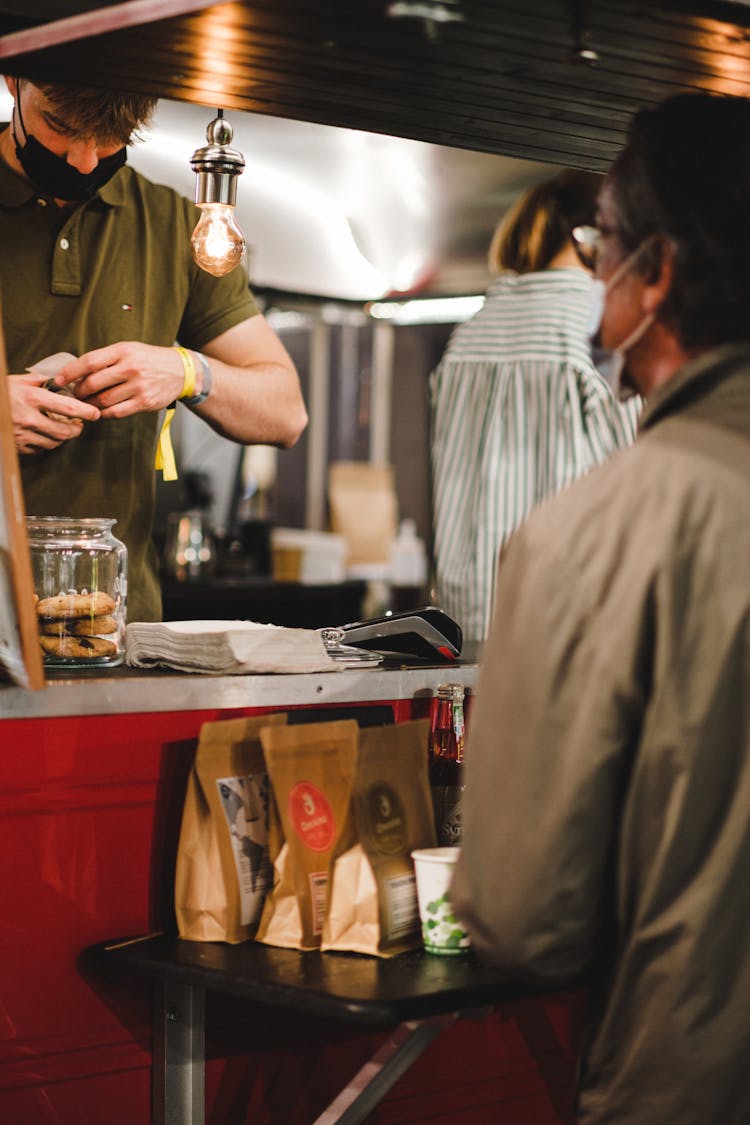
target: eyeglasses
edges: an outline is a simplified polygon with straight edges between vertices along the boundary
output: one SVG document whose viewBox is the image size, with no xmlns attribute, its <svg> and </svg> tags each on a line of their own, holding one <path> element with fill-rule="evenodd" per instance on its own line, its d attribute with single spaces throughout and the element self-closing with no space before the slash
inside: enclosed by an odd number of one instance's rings
<svg viewBox="0 0 750 1125">
<path fill-rule="evenodd" d="M 589 270 L 595 270 L 602 255 L 605 239 L 621 232 L 621 228 L 614 226 L 603 226 L 581 225 L 574 227 L 571 231 L 571 236 L 575 250 L 582 264 Z"/>
<path fill-rule="evenodd" d="M 580 261 L 587 269 L 594 270 L 600 257 L 604 238 L 611 230 L 590 225 L 580 225 L 572 228 L 571 235 L 574 247 Z"/>
</svg>

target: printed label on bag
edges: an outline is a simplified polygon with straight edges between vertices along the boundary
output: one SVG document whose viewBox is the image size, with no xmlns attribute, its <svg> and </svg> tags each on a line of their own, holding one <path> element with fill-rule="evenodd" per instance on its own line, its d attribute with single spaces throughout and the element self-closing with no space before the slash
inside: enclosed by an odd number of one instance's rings
<svg viewBox="0 0 750 1125">
<path fill-rule="evenodd" d="M 268 778 L 265 773 L 217 779 L 216 784 L 229 831 L 237 876 L 241 908 L 241 925 L 249 925 L 257 920 L 266 892 L 271 887 L 272 869 L 268 855 L 268 813 L 269 791 Z"/>
<path fill-rule="evenodd" d="M 384 855 L 395 855 L 403 853 L 406 848 L 406 817 L 402 800 L 393 787 L 383 782 L 377 782 L 369 787 L 365 796 L 365 802 L 367 818 L 367 825 L 373 850 Z"/>
<path fill-rule="evenodd" d="M 416 889 L 416 882 L 414 874 L 410 874 L 392 878 L 387 881 L 386 887 L 388 898 L 388 910 L 390 925 L 389 940 L 396 940 L 416 931 L 419 923 L 418 903 Z"/>
<path fill-rule="evenodd" d="M 305 846 L 315 852 L 326 852 L 332 847 L 335 836 L 335 825 L 333 812 L 325 795 L 314 785 L 306 781 L 300 781 L 290 791 L 288 801 L 288 814 L 295 831 Z"/>
<path fill-rule="evenodd" d="M 314 872 L 309 875 L 310 894 L 312 909 L 312 928 L 315 935 L 321 935 L 327 909 L 328 897 L 328 872 Z"/>
</svg>

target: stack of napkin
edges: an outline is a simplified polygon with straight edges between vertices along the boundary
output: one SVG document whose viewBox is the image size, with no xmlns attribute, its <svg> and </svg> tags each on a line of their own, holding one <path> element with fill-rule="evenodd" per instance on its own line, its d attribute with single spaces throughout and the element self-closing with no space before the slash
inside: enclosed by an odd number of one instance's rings
<svg viewBox="0 0 750 1125">
<path fill-rule="evenodd" d="M 131 623 L 126 628 L 126 663 L 134 667 L 164 666 L 182 671 L 219 674 L 265 673 L 302 673 L 340 670 L 338 665 L 328 654 L 320 634 L 314 630 L 281 627 L 248 621 L 221 621 L 200 620 L 157 623 Z"/>
</svg>

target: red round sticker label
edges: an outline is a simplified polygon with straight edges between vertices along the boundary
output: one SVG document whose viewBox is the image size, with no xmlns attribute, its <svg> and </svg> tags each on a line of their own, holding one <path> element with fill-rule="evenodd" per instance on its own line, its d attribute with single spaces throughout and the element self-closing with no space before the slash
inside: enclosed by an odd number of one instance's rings
<svg viewBox="0 0 750 1125">
<path fill-rule="evenodd" d="M 288 801 L 288 814 L 295 831 L 306 847 L 315 852 L 324 852 L 332 847 L 334 840 L 334 816 L 329 803 L 325 796 L 317 787 L 305 780 L 296 784 L 290 791 Z"/>
</svg>

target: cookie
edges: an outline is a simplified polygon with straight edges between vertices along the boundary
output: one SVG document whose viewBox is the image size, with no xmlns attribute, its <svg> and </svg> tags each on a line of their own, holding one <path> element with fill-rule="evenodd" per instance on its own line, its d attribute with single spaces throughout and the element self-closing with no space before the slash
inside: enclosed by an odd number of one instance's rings
<svg viewBox="0 0 750 1125">
<path fill-rule="evenodd" d="M 91 617 L 112 614 L 115 609 L 115 602 L 110 596 L 102 591 L 97 591 L 90 594 L 61 594 L 38 601 L 35 607 L 38 617 L 58 620 L 62 619 Z"/>
<path fill-rule="evenodd" d="M 55 619 L 40 619 L 39 625 L 42 635 L 57 636 L 71 635 L 76 636 L 89 636 L 113 634 L 117 631 L 117 621 L 112 615 L 103 615 L 101 616 L 57 620 Z"/>
<path fill-rule="evenodd" d="M 53 636 L 41 635 L 40 640 L 42 650 L 46 655 L 71 659 L 94 659 L 115 656 L 118 650 L 116 644 L 101 637 L 65 636 Z"/>
</svg>

